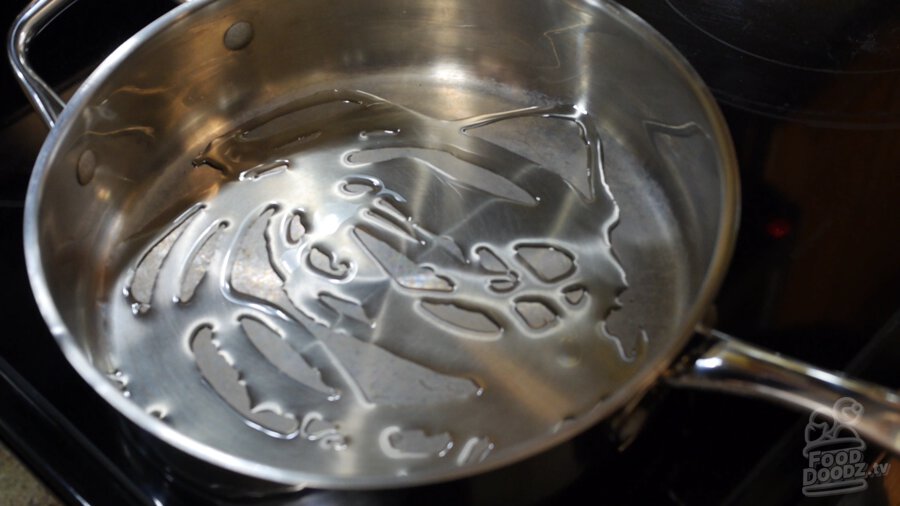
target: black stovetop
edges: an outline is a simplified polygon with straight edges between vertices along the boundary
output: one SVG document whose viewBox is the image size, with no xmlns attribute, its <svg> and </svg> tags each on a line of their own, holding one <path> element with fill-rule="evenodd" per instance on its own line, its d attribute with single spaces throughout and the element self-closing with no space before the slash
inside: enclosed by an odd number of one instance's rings
<svg viewBox="0 0 900 506">
<path fill-rule="evenodd" d="M 842 369 L 894 388 L 900 387 L 900 311 L 900 92 L 900 5 L 895 2 L 789 2 L 686 0 L 633 0 L 623 2 L 664 33 L 686 55 L 714 91 L 731 127 L 742 169 L 743 214 L 736 255 L 718 301 L 721 328 L 744 339 L 828 368 Z M 79 504 L 206 504 L 220 501 L 194 488 L 128 442 L 131 427 L 107 406 L 68 365 L 43 323 L 33 301 L 24 268 L 21 223 L 28 172 L 46 133 L 6 71 L 2 76 L 0 203 L 0 279 L 4 279 L 0 315 L 7 331 L 0 343 L 0 436 L 62 499 Z M 674 390 L 658 392 L 647 424 L 630 446 L 615 454 L 586 437 L 579 441 L 581 454 L 595 454 L 577 480 L 545 503 L 690 505 L 721 504 L 891 504 L 889 492 L 900 480 L 900 468 L 882 480 L 870 480 L 868 492 L 812 500 L 801 496 L 803 428 L 807 416 L 756 401 L 703 392 Z M 173 2 L 160 0 L 82 1 L 41 37 L 32 52 L 40 71 L 61 87 L 77 80 L 88 67 L 137 28 L 169 8 Z M 410 495 L 339 494 L 318 492 L 276 499 L 298 504 L 378 504 L 412 500 Z M 7 25 L 24 1 L 4 5 Z M 890 459 L 872 447 L 870 459 Z"/>
</svg>

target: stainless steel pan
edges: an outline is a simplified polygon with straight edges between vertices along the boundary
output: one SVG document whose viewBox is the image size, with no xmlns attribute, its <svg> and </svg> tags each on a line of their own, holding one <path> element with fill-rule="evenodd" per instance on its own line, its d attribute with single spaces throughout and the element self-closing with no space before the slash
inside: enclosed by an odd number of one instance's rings
<svg viewBox="0 0 900 506">
<path fill-rule="evenodd" d="M 872 441 L 898 451 L 898 398 L 894 393 L 759 350 L 701 326 L 725 270 L 734 240 L 738 209 L 737 169 L 728 133 L 710 93 L 680 55 L 648 25 L 611 1 L 521 1 L 200 0 L 181 5 L 136 35 L 99 66 L 66 106 L 26 64 L 27 43 L 69 0 L 36 0 L 12 29 L 9 54 L 23 86 L 51 129 L 34 169 L 26 203 L 25 250 L 32 287 L 46 321 L 72 365 L 111 405 L 160 442 L 230 472 L 295 487 L 374 488 L 405 486 L 470 476 L 536 455 L 633 405 L 661 381 L 769 398 L 804 410 L 827 409 L 839 398 L 852 395 L 866 410 L 855 428 Z M 700 350 L 684 348 L 698 331 L 708 337 Z"/>
</svg>

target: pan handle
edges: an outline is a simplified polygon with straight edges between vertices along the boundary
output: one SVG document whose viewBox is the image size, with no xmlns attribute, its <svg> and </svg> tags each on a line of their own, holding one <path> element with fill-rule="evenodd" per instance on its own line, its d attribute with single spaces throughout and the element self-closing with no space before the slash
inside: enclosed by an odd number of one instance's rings
<svg viewBox="0 0 900 506">
<path fill-rule="evenodd" d="M 841 411 L 839 407 L 850 408 L 852 412 L 837 413 L 833 418 L 837 420 L 842 417 L 864 438 L 896 454 L 900 454 L 900 397 L 898 393 L 880 386 L 849 378 L 837 372 L 832 372 L 749 345 L 723 333 L 713 330 L 709 334 L 714 343 L 700 357 L 691 359 L 672 370 L 667 378 L 669 383 L 676 386 L 726 392 L 765 399 L 803 410 L 831 414 L 833 409 Z M 843 398 L 850 399 L 840 404 L 835 404 Z"/>
<path fill-rule="evenodd" d="M 10 30 L 7 47 L 7 54 L 17 78 L 29 100 L 47 126 L 52 128 L 65 107 L 65 102 L 32 68 L 27 57 L 28 50 L 31 40 L 43 30 L 56 17 L 78 0 L 33 0 L 19 15 Z M 189 2 L 191 0 L 172 0 L 177 4 Z"/>
<path fill-rule="evenodd" d="M 55 92 L 33 69 L 30 65 L 27 58 L 28 48 L 32 39 L 50 22 L 58 15 L 77 0 L 33 0 L 17 17 L 10 32 L 7 48 L 7 53 L 16 76 L 19 82 L 32 104 L 48 127 L 52 128 L 66 104 Z"/>
</svg>

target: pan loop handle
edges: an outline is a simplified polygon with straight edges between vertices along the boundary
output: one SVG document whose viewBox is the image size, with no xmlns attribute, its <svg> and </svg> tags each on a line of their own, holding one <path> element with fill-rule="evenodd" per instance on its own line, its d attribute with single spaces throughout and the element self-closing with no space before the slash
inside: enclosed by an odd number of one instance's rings
<svg viewBox="0 0 900 506">
<path fill-rule="evenodd" d="M 33 0 L 17 17 L 9 34 L 7 48 L 7 54 L 15 75 L 29 100 L 47 126 L 52 129 L 65 106 L 65 102 L 33 69 L 28 61 L 27 54 L 31 40 L 43 30 L 57 16 L 78 0 Z M 172 0 L 177 4 L 187 3 L 192 0 Z"/>
<path fill-rule="evenodd" d="M 852 427 L 864 438 L 900 456 L 900 395 L 896 392 L 880 386 L 849 378 L 840 373 L 832 372 L 749 345 L 718 331 L 712 330 L 707 333 L 713 342 L 706 351 L 671 371 L 667 379 L 671 385 L 731 393 L 768 400 L 813 413 L 824 413 L 836 419 L 849 414 L 840 411 L 853 407 Z"/>
<path fill-rule="evenodd" d="M 45 81 L 33 70 L 28 61 L 27 54 L 30 42 L 46 25 L 77 0 L 33 0 L 20 14 L 15 21 L 9 35 L 7 53 L 16 76 L 31 103 L 47 126 L 52 128 L 66 104 Z"/>
</svg>

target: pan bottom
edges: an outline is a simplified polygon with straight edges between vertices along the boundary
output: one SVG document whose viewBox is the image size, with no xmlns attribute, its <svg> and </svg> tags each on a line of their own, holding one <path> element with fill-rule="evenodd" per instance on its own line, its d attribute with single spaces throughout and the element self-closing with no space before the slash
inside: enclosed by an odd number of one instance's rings
<svg viewBox="0 0 900 506">
<path fill-rule="evenodd" d="M 413 93 L 398 93 L 397 77 L 374 80 L 302 93 L 264 109 L 245 122 L 209 137 L 208 143 L 165 172 L 203 198 L 142 220 L 123 242 L 141 244 L 113 268 L 102 301 L 103 336 L 92 353 L 124 395 L 184 435 L 226 453 L 271 466 L 365 485 L 386 478 L 449 475 L 484 461 L 510 458 L 565 432 L 574 421 L 593 412 L 635 376 L 677 327 L 684 307 L 684 253 L 664 195 L 602 121 L 579 106 L 491 84 L 463 85 L 432 77 L 419 81 Z M 151 181 L 142 193 L 166 187 Z"/>
</svg>

